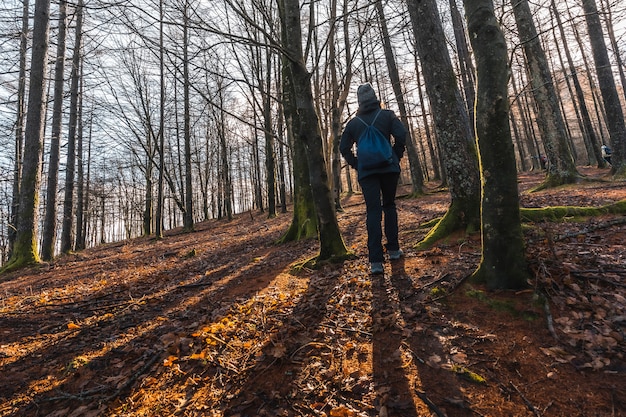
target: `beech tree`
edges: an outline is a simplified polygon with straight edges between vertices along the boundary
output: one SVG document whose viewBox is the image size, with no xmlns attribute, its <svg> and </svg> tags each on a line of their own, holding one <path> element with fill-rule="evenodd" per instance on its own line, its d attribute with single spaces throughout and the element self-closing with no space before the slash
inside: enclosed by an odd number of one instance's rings
<svg viewBox="0 0 626 417">
<path fill-rule="evenodd" d="M 66 169 L 61 240 L 61 252 L 66 253 L 72 250 L 73 246 L 74 220 L 74 197 L 76 161 L 76 148 L 78 127 L 80 74 L 82 54 L 82 34 L 83 12 L 83 0 L 78 0 L 76 7 L 76 25 L 75 30 L 76 34 L 72 59 L 72 64 L 70 92 L 70 108 L 68 132 L 67 158 Z"/>
<path fill-rule="evenodd" d="M 612 166 L 612 173 L 616 176 L 622 178 L 626 177 L 626 123 L 616 87 L 611 64 L 609 59 L 602 28 L 595 0 L 583 0 L 582 4 L 585 16 L 599 84 L 606 115 L 611 147 L 613 152 L 611 160 Z"/>
<path fill-rule="evenodd" d="M 26 118 L 26 67 L 29 26 L 29 0 L 23 0 L 22 19 L 22 28 L 20 33 L 18 82 L 17 95 L 17 114 L 15 126 L 15 141 L 14 164 L 11 205 L 8 226 L 8 253 L 11 254 L 16 236 L 22 173 L 23 154 L 24 142 L 24 125 Z"/>
<path fill-rule="evenodd" d="M 564 53 L 568 64 L 567 77 L 571 79 L 574 89 L 581 120 L 583 138 L 587 149 L 588 155 L 593 156 L 597 162 L 598 167 L 603 168 L 607 165 L 601 155 L 600 147 L 595 128 L 591 119 L 589 110 L 586 101 L 585 93 L 583 89 L 565 36 L 565 32 L 555 0 L 551 0 L 551 7 L 556 20 Z"/>
<path fill-rule="evenodd" d="M 64 95 L 65 54 L 66 36 L 67 14 L 67 2 L 64 0 L 60 0 L 59 5 L 59 10 L 57 44 L 57 52 L 54 73 L 54 97 L 49 160 L 47 180 L 46 201 L 46 210 L 42 235 L 42 242 L 41 255 L 43 260 L 50 261 L 53 257 L 56 243 L 58 174 L 59 168 L 60 148 Z"/>
<path fill-rule="evenodd" d="M 299 0 L 280 0 L 279 3 L 284 65 L 286 65 L 286 75 L 290 78 L 289 82 L 293 96 L 289 102 L 293 107 L 289 113 L 298 116 L 293 122 L 295 140 L 303 141 L 309 172 L 309 177 L 318 223 L 318 233 L 320 245 L 320 251 L 316 261 L 323 261 L 345 257 L 348 252 L 340 232 L 333 203 L 322 145 L 322 141 L 317 114 L 314 107 L 311 86 L 311 78 L 303 59 Z"/>
<path fill-rule="evenodd" d="M 45 98 L 48 61 L 50 0 L 36 0 L 35 4 L 31 61 L 28 102 L 28 117 L 26 122 L 24 148 L 23 169 L 20 186 L 19 211 L 17 219 L 16 238 L 11 256 L 4 270 L 19 268 L 25 265 L 36 263 L 40 261 L 38 250 L 38 225 L 39 195 L 41 180 L 41 168 L 46 102 Z"/>
<path fill-rule="evenodd" d="M 553 79 L 545 52 L 541 45 L 539 36 L 532 18 L 532 14 L 527 0 L 511 0 L 511 6 L 513 10 L 521 44 L 523 48 L 535 103 L 537 107 L 536 119 L 545 147 L 548 160 L 548 169 L 545 181 L 538 189 L 545 187 L 551 187 L 575 182 L 579 176 L 575 164 L 567 139 L 563 117 L 558 101 Z"/>
<path fill-rule="evenodd" d="M 438 142 L 442 151 L 444 165 L 451 195 L 451 203 L 445 215 L 418 246 L 426 247 L 455 230 L 461 229 L 478 230 L 480 226 L 480 186 L 475 145 L 472 139 L 466 106 L 462 100 L 447 47 L 441 21 L 435 0 L 407 0 L 412 28 L 416 41 L 416 48 L 419 56 L 427 94 L 433 116 Z"/>
<path fill-rule="evenodd" d="M 496 19 L 492 0 L 464 0 L 468 28 L 476 62 L 477 83 L 476 102 L 476 140 L 479 152 L 482 191 L 481 210 L 482 259 L 473 277 L 486 283 L 490 289 L 502 289 L 521 288 L 527 285 L 526 281 L 530 276 L 526 263 L 520 215 L 515 157 L 511 135 L 509 116 L 508 82 L 509 74 L 507 49 L 504 37 Z"/>
<path fill-rule="evenodd" d="M 397 65 L 385 16 L 382 0 L 376 0 L 376 6 L 380 28 L 382 35 L 382 42 L 390 79 L 398 107 L 400 119 L 408 130 L 410 126 L 403 88 L 401 82 Z M 424 181 L 422 168 L 414 138 L 411 134 L 407 134 L 406 145 L 407 153 L 410 165 L 413 193 L 415 196 L 423 194 Z"/>
</svg>

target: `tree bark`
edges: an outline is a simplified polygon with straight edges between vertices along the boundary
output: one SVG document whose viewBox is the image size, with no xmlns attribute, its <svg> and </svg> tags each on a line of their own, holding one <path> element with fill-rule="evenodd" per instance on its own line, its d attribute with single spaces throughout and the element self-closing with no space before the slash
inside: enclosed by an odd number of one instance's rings
<svg viewBox="0 0 626 417">
<path fill-rule="evenodd" d="M 159 157 L 157 195 L 157 202 L 155 216 L 155 235 L 157 239 L 163 239 L 164 213 L 164 186 L 165 154 L 164 150 L 165 122 L 165 67 L 164 54 L 165 50 L 164 45 L 164 0 L 159 0 L 159 118 L 159 130 L 157 139 L 158 141 L 157 145 Z"/>
<path fill-rule="evenodd" d="M 526 264 L 521 226 L 515 157 L 510 128 L 509 114 L 508 83 L 509 72 L 506 42 L 495 17 L 492 0 L 464 0 L 470 37 L 476 60 L 477 71 L 476 122 L 476 139 L 479 152 L 482 188 L 481 215 L 482 259 L 472 277 L 485 282 L 490 289 L 512 289 L 524 287 L 530 275 Z"/>
<path fill-rule="evenodd" d="M 77 128 L 78 122 L 79 86 L 82 54 L 82 31 L 83 9 L 83 0 L 79 0 L 76 6 L 76 32 L 72 63 L 70 94 L 70 111 L 68 133 L 67 157 L 63 211 L 61 242 L 61 252 L 66 253 L 72 250 L 73 240 L 74 216 L 74 185 L 75 181 Z"/>
<path fill-rule="evenodd" d="M 19 69 L 17 99 L 17 114 L 15 130 L 15 144 L 13 185 L 10 215 L 8 227 L 8 241 L 9 245 L 8 256 L 10 259 L 12 253 L 14 244 L 16 237 L 16 231 L 19 208 L 20 190 L 21 185 L 24 141 L 24 124 L 26 117 L 26 76 L 27 54 L 29 26 L 29 0 L 23 0 L 22 25 L 22 29 L 20 33 L 20 47 Z"/>
<path fill-rule="evenodd" d="M 375 5 L 377 10 L 382 35 L 383 47 L 390 79 L 399 110 L 400 119 L 406 128 L 410 131 L 410 125 L 408 115 L 398 69 L 384 12 L 382 0 L 377 0 Z M 423 172 L 416 145 L 412 134 L 408 134 L 406 140 L 406 146 L 410 167 L 412 183 L 412 193 L 417 196 L 423 194 L 424 180 Z"/>
<path fill-rule="evenodd" d="M 418 246 L 423 248 L 431 245 L 437 240 L 457 229 L 478 230 L 480 226 L 480 185 L 475 144 L 472 139 L 468 116 L 465 105 L 461 97 L 447 47 L 444 33 L 435 0 L 407 0 L 412 27 L 421 64 L 427 93 L 438 139 L 451 195 L 451 203 L 445 216 L 429 233 Z"/>
<path fill-rule="evenodd" d="M 293 193 L 293 214 L 290 226 L 283 236 L 279 239 L 279 243 L 311 238 L 318 236 L 318 223 L 309 176 L 309 170 L 304 143 L 296 138 L 296 131 L 299 127 L 296 121 L 297 117 L 294 100 L 295 96 L 292 85 L 292 81 L 288 73 L 288 64 L 283 56 L 283 76 L 281 77 L 283 86 L 282 104 L 285 117 L 287 136 L 292 151 L 294 188 Z"/>
<path fill-rule="evenodd" d="M 29 81 L 28 114 L 25 131 L 23 170 L 20 185 L 19 211 L 17 221 L 16 237 L 11 257 L 4 270 L 14 269 L 39 262 L 37 225 L 39 204 L 39 193 L 41 182 L 41 169 L 46 103 L 45 96 L 48 61 L 50 0 L 36 0 L 35 5 L 30 77 Z"/>
<path fill-rule="evenodd" d="M 296 139 L 303 142 L 309 169 L 309 176 L 319 228 L 320 251 L 316 262 L 342 258 L 348 253 L 339 229 L 330 188 L 322 144 L 321 134 L 312 94 L 310 75 L 305 66 L 302 50 L 302 40 L 299 5 L 299 0 L 281 0 L 281 31 L 286 63 L 293 88 L 296 119 L 294 124 Z"/>
<path fill-rule="evenodd" d="M 183 228 L 186 232 L 190 232 L 194 230 L 192 177 L 191 143 L 190 106 L 190 90 L 189 67 L 189 19 L 188 15 L 189 11 L 189 4 L 186 0 L 183 12 L 183 100 L 184 110 L 183 108 L 184 129 L 184 142 L 185 194 L 185 205 L 183 223 Z"/>
<path fill-rule="evenodd" d="M 568 145 L 563 116 L 559 107 L 555 88 L 545 52 L 542 48 L 527 0 L 511 0 L 511 5 L 513 9 L 520 40 L 523 46 L 534 98 L 537 109 L 537 122 L 545 147 L 548 160 L 548 173 L 545 181 L 539 188 L 550 187 L 575 182 L 579 177 L 571 151 Z"/>
<path fill-rule="evenodd" d="M 583 6 L 598 80 L 606 115 L 611 147 L 613 152 L 611 160 L 612 166 L 611 172 L 617 177 L 626 178 L 626 124 L 624 120 L 624 116 L 613 76 L 612 67 L 609 59 L 602 28 L 595 0 L 583 0 Z"/>
<path fill-rule="evenodd" d="M 586 137 L 587 150 L 590 155 L 593 155 L 599 168 L 604 168 L 606 164 L 601 155 L 600 144 L 595 131 L 586 102 L 585 97 L 570 50 L 566 41 L 565 33 L 555 0 L 552 0 L 551 4 L 557 23 L 566 59 L 568 63 L 569 71 L 568 76 L 571 78 L 578 104 L 582 121 L 582 132 Z"/>
<path fill-rule="evenodd" d="M 42 236 L 42 241 L 41 256 L 43 260 L 50 261 L 54 257 L 54 253 L 56 241 L 57 215 L 57 199 L 60 145 L 62 124 L 65 79 L 64 79 L 66 40 L 67 12 L 67 2 L 64 0 L 60 0 L 59 5 L 59 25 L 57 39 L 57 53 L 55 65 L 54 94 L 50 147 L 47 181 L 46 198 L 46 208 Z"/>
</svg>

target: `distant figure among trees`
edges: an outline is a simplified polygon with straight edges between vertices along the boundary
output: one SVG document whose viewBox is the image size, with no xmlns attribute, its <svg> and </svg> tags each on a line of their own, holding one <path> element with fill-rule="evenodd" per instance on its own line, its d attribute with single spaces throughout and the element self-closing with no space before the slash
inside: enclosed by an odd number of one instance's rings
<svg viewBox="0 0 626 417">
<path fill-rule="evenodd" d="M 602 157 L 608 164 L 611 164 L 611 153 L 612 155 L 611 147 L 610 149 L 607 145 L 603 144 L 601 147 Z"/>
</svg>

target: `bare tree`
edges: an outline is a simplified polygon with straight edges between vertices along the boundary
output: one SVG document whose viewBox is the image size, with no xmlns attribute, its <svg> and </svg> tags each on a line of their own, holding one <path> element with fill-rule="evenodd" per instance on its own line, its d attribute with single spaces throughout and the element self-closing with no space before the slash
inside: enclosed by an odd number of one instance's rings
<svg viewBox="0 0 626 417">
<path fill-rule="evenodd" d="M 82 51 L 83 0 L 78 0 L 76 7 L 76 15 L 75 40 L 72 61 L 71 81 L 70 90 L 70 109 L 68 135 L 67 158 L 63 207 L 62 231 L 61 236 L 61 252 L 66 253 L 72 250 L 74 226 L 74 193 L 76 161 L 76 150 L 78 118 L 79 111 L 80 75 Z"/>
<path fill-rule="evenodd" d="M 597 162 L 598 167 L 602 168 L 606 166 L 606 161 L 601 157 L 600 146 L 586 102 L 585 98 L 585 94 L 581 85 L 571 52 L 565 37 L 565 32 L 555 0 L 551 0 L 551 6 L 559 31 L 563 49 L 568 64 L 567 79 L 571 79 L 574 89 L 582 124 L 582 130 L 588 154 L 593 156 Z"/>
<path fill-rule="evenodd" d="M 579 176 L 575 164 L 568 142 L 562 113 L 559 107 L 556 91 L 546 55 L 540 41 L 527 0 L 511 0 L 516 23 L 523 48 L 537 110 L 537 122 L 545 147 L 549 162 L 548 167 L 548 173 L 544 182 L 537 189 L 575 182 Z"/>
<path fill-rule="evenodd" d="M 29 0 L 23 0 L 22 23 L 22 29 L 20 33 L 19 60 L 19 68 L 17 98 L 17 114 L 15 132 L 14 178 L 13 179 L 13 189 L 10 213 L 8 239 L 10 257 L 16 237 L 16 230 L 19 208 L 19 202 L 22 172 L 24 137 L 24 122 L 26 118 L 26 67 L 29 26 Z"/>
<path fill-rule="evenodd" d="M 478 230 L 480 223 L 480 187 L 477 160 L 466 108 L 460 94 L 447 47 L 441 21 L 435 0 L 407 0 L 417 50 L 421 63 L 425 84 L 439 144 L 442 150 L 443 162 L 451 194 L 451 203 L 445 215 L 419 245 L 426 247 L 455 230 L 461 229 Z"/>
<path fill-rule="evenodd" d="M 318 220 L 319 230 L 320 251 L 316 261 L 322 261 L 345 257 L 348 252 L 340 233 L 328 180 L 317 113 L 314 107 L 311 86 L 310 75 L 305 66 L 302 49 L 302 39 L 299 4 L 299 0 L 280 0 L 281 33 L 282 45 L 284 49 L 284 58 L 294 97 L 290 103 L 295 106 L 291 113 L 298 116 L 298 120 L 294 120 L 294 131 L 296 139 L 302 141 L 305 148 L 309 171 L 309 178 Z"/>
<path fill-rule="evenodd" d="M 184 125 L 184 144 L 185 188 L 185 206 L 183 227 L 185 231 L 193 231 L 194 227 L 193 206 L 193 191 L 192 187 L 193 181 L 192 173 L 191 148 L 190 102 L 190 78 L 189 68 L 190 64 L 189 53 L 189 12 L 190 8 L 189 1 L 185 0 L 182 12 L 183 16 L 183 63 L 183 96 L 184 107 L 183 111 Z"/>
<path fill-rule="evenodd" d="M 595 0 L 584 0 L 582 2 L 595 64 L 599 84 L 606 115 L 611 147 L 613 151 L 611 160 L 612 166 L 612 173 L 616 176 L 621 178 L 626 177 L 626 125 L 623 112 L 616 87 L 611 64 L 609 59 L 602 28 Z"/>
<path fill-rule="evenodd" d="M 402 87 L 398 69 L 385 16 L 382 0 L 377 0 L 375 5 L 377 10 L 386 61 L 391 82 L 398 106 L 400 119 L 407 128 L 411 125 L 409 122 L 407 108 L 405 102 L 405 96 Z M 424 179 L 420 159 L 414 139 L 412 135 L 407 135 L 407 152 L 409 159 L 412 183 L 413 191 L 414 196 L 423 194 Z"/>
<path fill-rule="evenodd" d="M 515 157 L 509 121 L 508 79 L 509 75 L 507 47 L 504 37 L 496 19 L 492 0 L 464 0 L 469 32 L 477 66 L 476 125 L 476 136 L 480 158 L 482 192 L 481 209 L 482 255 L 481 261 L 473 277 L 486 283 L 489 288 L 521 288 L 526 286 L 530 274 L 526 264 L 521 226 Z"/>
<path fill-rule="evenodd" d="M 57 213 L 57 198 L 60 144 L 62 124 L 64 93 L 65 55 L 67 16 L 67 2 L 64 0 L 60 0 L 59 5 L 59 22 L 57 40 L 57 53 L 55 65 L 54 94 L 54 98 L 51 135 L 46 194 L 46 210 L 42 235 L 42 242 L 41 255 L 43 260 L 50 261 L 54 256 L 54 251 L 56 243 Z"/>
<path fill-rule="evenodd" d="M 11 257 L 3 270 L 8 270 L 39 262 L 37 223 L 39 204 L 39 193 L 41 181 L 41 168 L 46 102 L 45 97 L 48 62 L 48 51 L 50 0 L 36 0 L 34 15 L 33 39 L 28 104 L 28 118 L 26 123 L 24 149 L 23 169 L 20 188 L 19 211 L 17 221 L 16 238 Z"/>
</svg>

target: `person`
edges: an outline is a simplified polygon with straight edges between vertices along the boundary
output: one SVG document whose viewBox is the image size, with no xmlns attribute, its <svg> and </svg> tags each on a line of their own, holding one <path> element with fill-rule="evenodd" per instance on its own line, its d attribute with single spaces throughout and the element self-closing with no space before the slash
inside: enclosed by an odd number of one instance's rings
<svg viewBox="0 0 626 417">
<path fill-rule="evenodd" d="M 604 144 L 601 147 L 602 156 L 605 161 L 610 164 L 611 164 L 611 155 L 612 153 L 610 148 Z"/>
<path fill-rule="evenodd" d="M 400 174 L 400 162 L 405 151 L 407 130 L 392 110 L 383 109 L 371 84 L 366 83 L 359 86 L 357 90 L 358 107 L 357 116 L 348 121 L 342 134 L 340 142 L 340 151 L 349 166 L 357 170 L 359 183 L 364 197 L 366 208 L 366 220 L 368 256 L 370 264 L 370 273 L 375 274 L 384 274 L 384 251 L 382 243 L 382 232 L 381 221 L 384 212 L 384 229 L 386 240 L 385 246 L 390 260 L 397 260 L 404 254 L 399 245 L 398 234 L 398 222 L 395 196 Z M 372 124 L 393 144 L 392 162 L 385 166 L 367 169 L 358 167 L 358 152 L 354 152 L 354 143 L 358 147 L 358 141 L 367 124 Z M 395 141 L 391 142 L 391 135 Z"/>
</svg>

